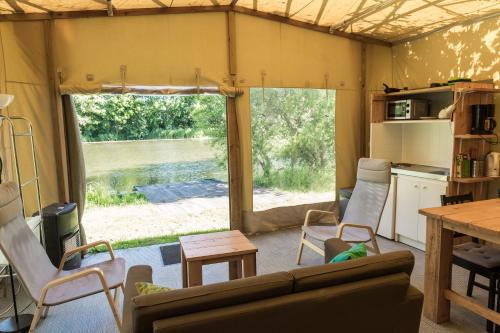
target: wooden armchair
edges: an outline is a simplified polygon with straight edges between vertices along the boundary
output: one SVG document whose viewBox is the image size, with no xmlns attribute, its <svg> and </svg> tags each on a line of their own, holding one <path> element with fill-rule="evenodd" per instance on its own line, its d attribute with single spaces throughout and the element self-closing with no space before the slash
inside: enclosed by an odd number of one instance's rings
<svg viewBox="0 0 500 333">
<path fill-rule="evenodd" d="M 338 221 L 335 214 L 331 212 L 315 210 L 311 210 L 306 213 L 305 221 L 302 227 L 302 232 L 297 257 L 297 263 L 299 265 L 304 245 L 305 245 L 324 257 L 324 250 L 309 240 L 311 238 L 322 242 L 332 238 L 338 238 L 343 240 L 348 243 L 362 243 L 371 242 L 372 247 L 366 246 L 369 250 L 377 254 L 381 253 L 380 252 L 375 236 L 387 197 L 390 184 L 391 166 L 389 161 L 377 159 L 361 158 L 358 163 L 357 181 L 351 197 L 347 205 L 342 221 Z M 334 215 L 334 223 L 331 225 L 317 225 L 312 217 L 319 214 Z"/>
<path fill-rule="evenodd" d="M 20 279 L 28 294 L 36 303 L 36 307 L 33 320 L 29 331 L 33 333 L 45 306 L 45 317 L 50 307 L 68 302 L 98 293 L 104 292 L 115 319 L 117 326 L 121 331 L 121 323 L 116 304 L 117 288 L 123 288 L 125 273 L 125 261 L 121 258 L 116 258 L 109 243 L 104 241 L 95 242 L 75 249 L 65 253 L 58 268 L 54 267 L 50 261 L 45 251 L 23 218 L 22 205 L 17 184 L 11 182 L 0 185 L 0 248 Z M 105 244 L 110 254 L 111 259 L 97 264 L 68 271 L 62 270 L 65 259 L 69 256 L 95 246 L 99 244 Z M 114 298 L 111 294 L 111 290 L 115 290 Z"/>
</svg>

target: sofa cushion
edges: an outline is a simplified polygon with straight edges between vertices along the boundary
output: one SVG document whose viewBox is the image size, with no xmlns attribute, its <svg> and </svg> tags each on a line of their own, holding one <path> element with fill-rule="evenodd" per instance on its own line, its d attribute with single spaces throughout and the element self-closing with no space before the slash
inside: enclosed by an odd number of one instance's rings
<svg viewBox="0 0 500 333">
<path fill-rule="evenodd" d="M 409 251 L 399 251 L 384 254 L 371 256 L 351 261 L 303 268 L 290 271 L 294 279 L 294 292 L 298 292 L 326 287 L 376 277 L 403 272 L 410 276 L 414 265 L 414 255 Z"/>
<path fill-rule="evenodd" d="M 276 297 L 292 293 L 293 287 L 293 278 L 287 271 L 254 277 L 234 280 L 226 282 L 202 286 L 193 287 L 154 294 L 138 296 L 133 299 L 134 315 L 134 332 L 152 332 L 152 323 L 156 320 L 223 307 L 235 305 L 264 299 Z"/>
</svg>

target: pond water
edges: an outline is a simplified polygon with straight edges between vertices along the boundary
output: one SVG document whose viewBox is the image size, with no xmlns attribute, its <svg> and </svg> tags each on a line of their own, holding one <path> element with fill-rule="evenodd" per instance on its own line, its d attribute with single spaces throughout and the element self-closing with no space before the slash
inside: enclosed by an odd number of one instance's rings
<svg viewBox="0 0 500 333">
<path fill-rule="evenodd" d="M 217 149 L 211 146 L 209 139 L 174 139 L 169 140 L 120 141 L 116 142 L 83 143 L 87 179 L 87 183 L 100 186 L 106 190 L 121 192 L 129 192 L 133 190 L 134 186 L 183 182 L 201 179 L 215 179 L 227 182 L 227 168 L 217 160 L 218 153 Z"/>
</svg>

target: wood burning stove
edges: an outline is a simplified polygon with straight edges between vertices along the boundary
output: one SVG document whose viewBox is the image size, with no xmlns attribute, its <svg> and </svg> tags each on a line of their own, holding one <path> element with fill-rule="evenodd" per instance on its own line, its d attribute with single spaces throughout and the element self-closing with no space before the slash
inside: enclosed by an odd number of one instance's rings
<svg viewBox="0 0 500 333">
<path fill-rule="evenodd" d="M 52 263 L 58 268 L 63 254 L 68 251 L 80 246 L 80 232 L 78 220 L 78 212 L 76 203 L 55 203 L 43 209 L 43 222 L 44 238 L 46 251 Z M 66 270 L 77 268 L 81 266 L 81 254 L 77 253 L 67 258 L 63 269 Z"/>
</svg>

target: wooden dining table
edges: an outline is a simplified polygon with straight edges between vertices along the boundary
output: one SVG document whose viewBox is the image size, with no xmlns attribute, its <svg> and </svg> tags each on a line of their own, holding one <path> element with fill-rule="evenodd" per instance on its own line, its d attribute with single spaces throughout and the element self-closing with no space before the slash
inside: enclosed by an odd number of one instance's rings
<svg viewBox="0 0 500 333">
<path fill-rule="evenodd" d="M 450 320 L 450 302 L 465 308 L 495 323 L 500 325 L 500 314 L 470 298 L 451 290 L 451 273 L 453 242 L 453 233 L 457 232 L 483 240 L 490 243 L 500 244 L 500 198 L 446 206 L 421 209 L 419 213 L 426 216 L 427 222 L 424 289 L 424 316 L 436 323 L 442 323 Z"/>
</svg>

